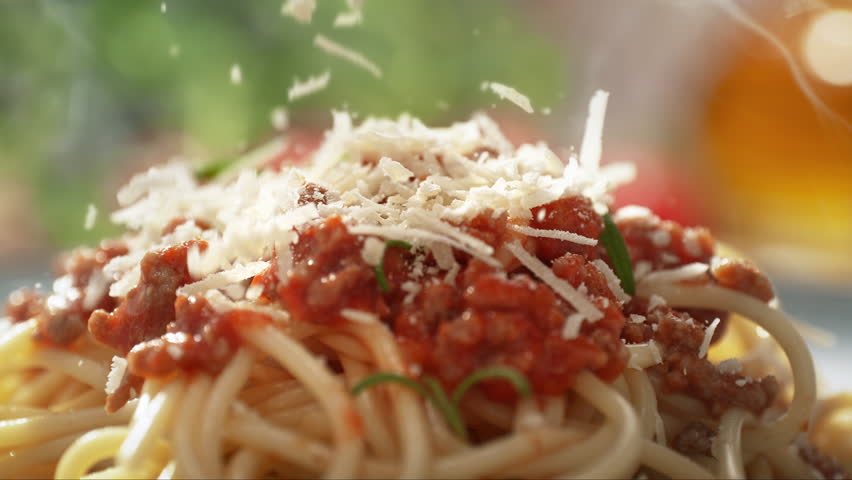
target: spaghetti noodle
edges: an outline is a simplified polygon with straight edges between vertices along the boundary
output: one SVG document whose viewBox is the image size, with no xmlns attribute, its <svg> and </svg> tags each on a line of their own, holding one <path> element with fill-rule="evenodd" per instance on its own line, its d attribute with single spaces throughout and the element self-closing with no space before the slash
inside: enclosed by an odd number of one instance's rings
<svg viewBox="0 0 852 480">
<path fill-rule="evenodd" d="M 599 166 L 599 139 L 586 138 L 582 152 L 564 164 L 544 145 L 511 146 L 486 116 L 441 129 L 426 127 L 414 119 L 368 120 L 356 127 L 345 113 L 335 113 L 335 126 L 305 164 L 275 150 L 264 165 L 214 180 L 198 179 L 185 164 L 157 167 L 131 181 L 119 194 L 120 209 L 111 218 L 129 229 L 124 238 L 66 256 L 50 295 L 22 289 L 10 297 L 0 339 L 0 475 L 15 478 L 207 478 L 302 477 L 355 478 L 618 478 L 649 474 L 675 478 L 726 478 L 842 475 L 842 470 L 802 442 L 816 399 L 815 371 L 806 346 L 787 315 L 766 303 L 774 297 L 769 281 L 748 261 L 718 261 L 712 237 L 703 229 L 684 228 L 633 206 L 608 215 L 609 191 L 632 177 L 629 165 Z M 756 325 L 776 341 L 790 363 L 789 377 L 748 376 L 749 359 L 719 361 L 713 357 Z M 588 130 L 599 136 L 605 102 L 593 102 Z"/>
</svg>

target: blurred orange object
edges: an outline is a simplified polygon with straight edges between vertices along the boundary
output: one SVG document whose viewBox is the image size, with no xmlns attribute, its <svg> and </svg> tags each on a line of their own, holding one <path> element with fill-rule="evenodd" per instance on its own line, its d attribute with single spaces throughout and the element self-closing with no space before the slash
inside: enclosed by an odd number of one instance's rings
<svg viewBox="0 0 852 480">
<path fill-rule="evenodd" d="M 781 270 L 813 278 L 840 280 L 852 279 L 852 179 L 852 84 L 840 85 L 852 71 L 852 62 L 832 68 L 831 57 L 840 62 L 852 54 L 852 30 L 836 29 L 852 15 L 848 10 L 817 8 L 788 18 L 780 8 L 769 11 L 756 20 L 774 34 L 789 50 L 815 92 L 842 121 L 836 121 L 811 102 L 798 84 L 779 49 L 763 38 L 745 29 L 729 66 L 723 73 L 708 101 L 704 126 L 706 149 L 712 181 L 718 186 L 715 201 L 722 203 L 719 221 L 725 238 L 747 249 L 757 260 Z"/>
</svg>

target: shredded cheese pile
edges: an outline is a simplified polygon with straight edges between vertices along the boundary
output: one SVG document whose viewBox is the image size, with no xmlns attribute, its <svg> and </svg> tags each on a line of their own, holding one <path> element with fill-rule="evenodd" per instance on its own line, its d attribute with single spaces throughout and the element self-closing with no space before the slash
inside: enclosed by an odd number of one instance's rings
<svg viewBox="0 0 852 480">
<path fill-rule="evenodd" d="M 196 282 L 182 287 L 182 292 L 208 296 L 213 304 L 227 309 L 228 302 L 244 302 L 259 294 L 245 287 L 244 281 L 268 268 L 289 269 L 290 245 L 298 241 L 297 227 L 310 221 L 340 215 L 352 233 L 376 238 L 365 243 L 364 258 L 380 258 L 382 245 L 386 239 L 404 240 L 414 245 L 422 260 L 430 252 L 448 279 L 452 279 L 459 270 L 451 249 L 463 250 L 489 264 L 501 266 L 493 248 L 456 226 L 490 209 L 497 215 L 507 212 L 518 232 L 593 245 L 598 241 L 568 232 L 533 229 L 525 225 L 531 220 L 530 209 L 567 196 L 581 194 L 590 198 L 597 210 L 604 212 L 611 200 L 610 191 L 633 178 L 632 166 L 619 164 L 600 167 L 598 142 L 586 138 L 579 158 L 571 155 L 566 164 L 544 144 L 512 146 L 491 119 L 483 115 L 443 128 L 430 128 L 406 114 L 395 120 L 371 118 L 356 126 L 347 112 L 333 112 L 333 127 L 306 167 L 286 167 L 280 171 L 249 169 L 206 183 L 197 180 L 188 164 L 174 163 L 152 169 L 134 179 L 117 194 L 121 208 L 112 215 L 112 220 L 131 231 L 126 238 L 130 252 L 109 262 L 104 272 L 115 281 L 109 294 L 120 298 L 136 285 L 140 277 L 139 262 L 146 252 L 196 238 L 208 242 L 206 250 L 190 249 L 187 265 Z M 516 243 L 505 248 L 576 308 L 579 316 L 566 323 L 566 335 L 575 335 L 582 321 L 594 321 L 603 315 L 583 293 L 553 275 L 550 269 Z M 298 203 L 300 189 L 310 182 L 327 189 L 327 204 Z M 281 153 L 280 149 L 263 147 L 250 154 L 252 166 Z M 190 220 L 163 236 L 164 227 L 176 217 L 198 220 L 213 227 L 204 231 Z M 401 287 L 413 298 L 419 288 L 415 282 Z M 609 269 L 603 269 L 609 283 L 616 283 Z M 592 131 L 600 133 L 603 125 L 591 125 Z M 603 115 L 592 115 L 593 121 L 603 122 Z M 277 252 L 277 265 L 272 265 L 273 251 Z M 612 291 L 624 295 L 620 288 Z"/>
</svg>

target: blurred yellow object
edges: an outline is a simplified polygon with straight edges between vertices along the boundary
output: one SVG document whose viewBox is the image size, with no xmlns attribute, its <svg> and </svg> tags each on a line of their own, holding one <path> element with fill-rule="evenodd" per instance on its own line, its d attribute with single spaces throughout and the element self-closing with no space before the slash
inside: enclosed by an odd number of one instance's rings
<svg viewBox="0 0 852 480">
<path fill-rule="evenodd" d="M 760 262 L 792 273 L 838 280 L 852 277 L 852 178 L 852 86 L 842 84 L 852 65 L 831 67 L 832 57 L 840 61 L 852 54 L 851 33 L 834 28 L 848 20 L 846 10 L 817 9 L 788 18 L 780 11 L 772 11 L 757 20 L 778 38 L 790 51 L 816 93 L 847 125 L 834 121 L 810 101 L 795 80 L 781 52 L 762 37 L 745 30 L 728 67 L 722 74 L 708 101 L 704 126 L 707 156 L 718 196 L 712 201 L 720 203 L 721 235 L 744 247 Z"/>
</svg>

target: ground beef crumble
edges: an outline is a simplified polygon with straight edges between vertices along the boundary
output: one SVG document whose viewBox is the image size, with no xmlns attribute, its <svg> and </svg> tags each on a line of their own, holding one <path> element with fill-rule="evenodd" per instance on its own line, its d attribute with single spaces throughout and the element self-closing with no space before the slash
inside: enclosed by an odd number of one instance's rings
<svg viewBox="0 0 852 480">
<path fill-rule="evenodd" d="M 622 338 L 628 343 L 644 343 L 653 339 L 662 349 L 663 363 L 651 369 L 662 377 L 664 390 L 671 393 L 684 393 L 703 401 L 712 415 L 719 416 L 728 408 L 739 407 L 758 414 L 772 404 L 780 389 L 778 382 L 771 376 L 758 379 L 747 378 L 738 373 L 723 373 L 705 357 L 699 358 L 698 354 L 705 335 L 705 326 L 693 319 L 687 312 L 674 310 L 664 305 L 648 311 L 647 301 L 637 299 L 627 304 L 624 311 L 645 317 L 642 322 L 628 322 L 622 332 Z"/>
</svg>

